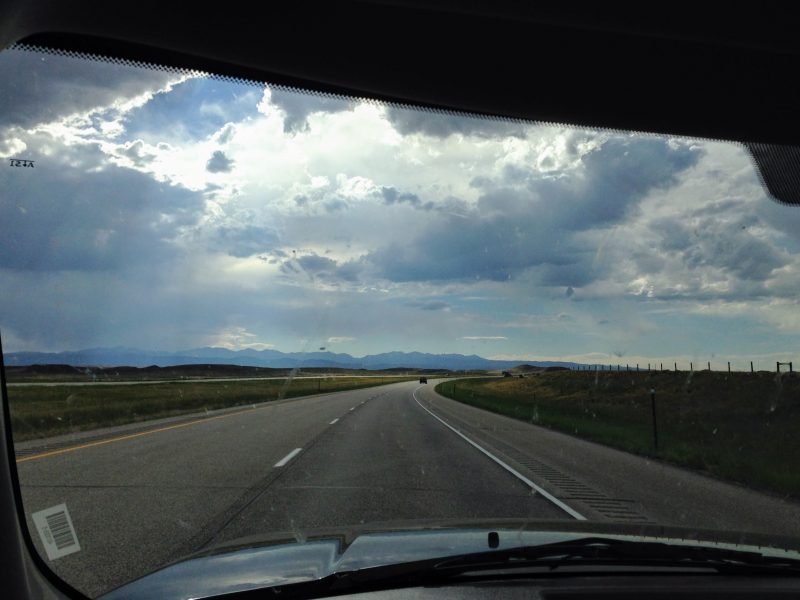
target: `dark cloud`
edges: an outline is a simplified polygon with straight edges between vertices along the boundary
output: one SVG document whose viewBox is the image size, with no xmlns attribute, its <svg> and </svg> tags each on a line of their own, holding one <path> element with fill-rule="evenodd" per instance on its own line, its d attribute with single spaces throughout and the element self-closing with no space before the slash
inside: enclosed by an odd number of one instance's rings
<svg viewBox="0 0 800 600">
<path fill-rule="evenodd" d="M 556 235 L 538 236 L 536 231 L 527 231 L 522 235 L 518 235 L 520 214 L 495 215 L 486 219 L 477 214 L 468 219 L 449 216 L 430 224 L 420 224 L 423 230 L 408 242 L 393 243 L 370 253 L 368 258 L 383 276 L 393 281 L 448 280 L 480 278 L 501 281 L 509 279 L 522 268 L 536 264 L 553 255 L 552 244 Z"/>
<path fill-rule="evenodd" d="M 531 174 L 529 169 L 519 165 L 504 165 L 502 172 L 502 180 L 505 185 L 510 185 L 523 183 L 529 180 Z M 476 178 L 473 182 L 473 187 L 482 187 L 482 184 L 491 188 L 493 182 L 488 178 Z M 541 165 L 548 168 L 553 165 Z"/>
<path fill-rule="evenodd" d="M 706 230 L 699 243 L 683 252 L 682 256 L 685 264 L 691 269 L 707 266 L 720 268 L 744 280 L 762 281 L 768 278 L 774 269 L 784 266 L 787 261 L 774 246 L 743 231 L 729 232 L 720 231 L 710 232 Z"/>
<path fill-rule="evenodd" d="M 661 241 L 661 248 L 666 251 L 685 251 L 695 244 L 698 240 L 699 234 L 694 232 L 676 217 L 666 217 L 657 219 L 650 222 L 650 228 Z"/>
<path fill-rule="evenodd" d="M 674 183 L 678 174 L 697 160 L 699 153 L 685 145 L 671 145 L 666 141 L 653 138 L 615 138 L 606 142 L 583 158 L 583 169 L 569 177 L 546 179 L 531 174 L 527 180 L 517 181 L 517 185 L 495 186 L 493 190 L 482 195 L 476 208 L 464 218 L 450 214 L 423 224 L 412 242 L 389 244 L 369 254 L 368 259 L 384 277 L 394 281 L 417 281 L 479 278 L 500 281 L 511 279 L 525 269 L 534 269 L 542 285 L 582 287 L 604 274 L 607 266 L 595 264 L 596 244 L 575 234 L 592 229 L 606 227 L 622 221 L 631 209 L 651 190 L 666 187 Z"/>
<path fill-rule="evenodd" d="M 399 192 L 395 187 L 380 187 L 380 193 L 384 203 L 388 205 L 399 204 L 407 204 L 415 208 L 418 208 L 424 210 L 430 210 L 434 208 L 434 203 L 429 201 L 423 203 L 421 199 L 415 194 Z"/>
<path fill-rule="evenodd" d="M 445 113 L 395 107 L 387 107 L 386 112 L 387 118 L 392 125 L 399 133 L 406 135 L 419 133 L 433 137 L 444 138 L 454 134 L 483 138 L 506 137 L 511 136 L 521 138 L 526 137 L 526 126 L 520 123 L 498 119 L 461 115 L 452 115 Z"/>
<path fill-rule="evenodd" d="M 443 301 L 412 301 L 405 304 L 410 307 L 417 308 L 428 311 L 435 311 L 446 310 L 451 308 L 451 304 Z"/>
<path fill-rule="evenodd" d="M 281 271 L 287 274 L 294 274 L 305 273 L 313 278 L 317 278 L 331 282 L 357 282 L 363 270 L 363 265 L 361 261 L 345 261 L 341 263 L 327 257 L 314 254 L 307 254 L 285 261 L 281 266 Z"/>
<path fill-rule="evenodd" d="M 749 213 L 748 206 L 748 202 L 744 200 L 725 199 L 708 202 L 705 202 L 701 205 L 694 208 L 689 212 L 689 217 L 717 217 L 735 214 L 737 219 L 741 219 Z M 721 178 L 725 175 L 716 171 L 716 175 Z"/>
<path fill-rule="evenodd" d="M 13 81 L 15 85 L 5 85 L 3 93 L 0 97 L 0 127 L 16 125 L 27 129 L 37 124 L 51 122 L 65 116 L 109 106 L 112 102 L 132 98 L 145 92 L 159 89 L 176 77 L 175 73 L 130 66 L 122 67 L 116 64 L 95 60 L 80 59 L 35 52 L 16 50 L 5 50 L 0 55 L 0 81 Z"/>
<path fill-rule="evenodd" d="M 341 280 L 352 283 L 359 281 L 360 276 L 364 269 L 364 266 L 362 262 L 353 260 L 354 261 L 348 261 L 340 264 L 336 272 L 336 276 Z"/>
<path fill-rule="evenodd" d="M 284 132 L 289 133 L 296 133 L 308 130 L 308 117 L 314 113 L 325 112 L 332 113 L 352 110 L 357 103 L 352 101 L 310 93 L 300 93 L 277 89 L 271 89 L 271 102 L 282 110 L 284 114 Z"/>
<path fill-rule="evenodd" d="M 793 206 L 781 204 L 771 200 L 758 203 L 757 211 L 757 217 L 760 222 L 780 232 L 788 238 L 792 240 L 796 249 L 800 248 L 800 206 Z"/>
<path fill-rule="evenodd" d="M 144 167 L 152 161 L 156 156 L 144 150 L 144 144 L 141 139 L 134 142 L 127 144 L 118 151 L 122 156 L 129 158 L 137 167 Z"/>
<path fill-rule="evenodd" d="M 758 282 L 769 278 L 773 270 L 787 264 L 788 258 L 771 243 L 754 236 L 743 222 L 758 224 L 758 218 L 743 214 L 732 220 L 720 219 L 719 215 L 693 219 L 689 226 L 677 218 L 665 218 L 654 220 L 650 226 L 657 244 L 656 256 L 672 253 L 681 259 L 681 263 L 691 270 L 709 267 L 720 270 L 741 280 Z M 663 261 L 658 261 L 654 266 L 663 267 Z M 661 269 L 645 269 L 653 273 Z"/>
<path fill-rule="evenodd" d="M 284 258 L 288 258 L 288 254 L 282 250 L 278 249 L 274 249 L 260 254 L 258 254 L 258 258 L 263 261 L 269 264 L 273 265 L 282 264 Z"/>
<path fill-rule="evenodd" d="M 203 193 L 208 199 L 213 199 L 217 198 L 217 192 L 223 189 L 222 185 L 211 183 L 207 183 L 203 189 Z"/>
<path fill-rule="evenodd" d="M 349 205 L 346 201 L 340 198 L 334 198 L 324 203 L 325 212 L 332 213 L 339 211 L 342 211 L 347 209 Z"/>
<path fill-rule="evenodd" d="M 196 224 L 204 204 L 202 194 L 160 182 L 135 170 L 103 164 L 103 155 L 95 145 L 60 148 L 58 154 L 41 161 L 28 173 L 21 169 L 0 169 L 0 187 L 5 191 L 0 197 L 0 267 L 37 271 L 67 270 L 82 271 L 123 268 L 148 262 L 169 260 L 177 251 L 174 242 L 182 228 Z"/>
<path fill-rule="evenodd" d="M 584 168 L 582 175 L 556 179 L 531 179 L 528 188 L 542 198 L 540 208 L 544 210 L 544 216 L 551 218 L 559 225 L 573 231 L 603 226 L 621 221 L 631 207 L 636 204 L 651 190 L 666 188 L 676 183 L 678 175 L 697 162 L 701 155 L 701 151 L 686 144 L 673 145 L 664 139 L 652 137 L 609 139 L 598 148 L 583 156 L 581 160 Z"/>
<path fill-rule="evenodd" d="M 565 247 L 565 256 L 544 256 L 544 260 L 539 264 L 534 266 L 538 275 L 538 281 L 541 285 L 559 287 L 567 286 L 572 288 L 583 287 L 609 273 L 607 266 L 594 265 L 593 260 L 596 255 L 595 251 L 588 251 L 573 243 Z"/>
<path fill-rule="evenodd" d="M 231 171 L 233 167 L 234 161 L 227 157 L 223 151 L 218 150 L 213 153 L 206 165 L 206 170 L 213 173 L 225 172 L 226 173 Z"/>
<path fill-rule="evenodd" d="M 304 270 L 317 274 L 324 273 L 329 273 L 335 271 L 337 266 L 337 262 L 329 258 L 316 255 L 306 255 L 298 258 L 297 261 Z"/>
<path fill-rule="evenodd" d="M 666 252 L 655 252 L 649 247 L 645 249 L 634 249 L 630 251 L 629 255 L 635 264 L 637 269 L 638 273 L 651 275 L 662 272 L 666 267 Z"/>
<path fill-rule="evenodd" d="M 254 226 L 232 227 L 224 226 L 214 229 L 212 234 L 213 238 L 212 247 L 235 257 L 245 257 L 272 252 L 279 241 L 278 234 L 273 230 L 268 228 Z"/>
</svg>

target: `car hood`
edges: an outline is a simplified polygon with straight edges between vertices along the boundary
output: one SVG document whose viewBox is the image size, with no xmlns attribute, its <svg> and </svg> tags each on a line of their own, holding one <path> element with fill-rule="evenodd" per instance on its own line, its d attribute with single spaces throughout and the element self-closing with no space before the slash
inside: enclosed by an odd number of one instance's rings
<svg viewBox="0 0 800 600">
<path fill-rule="evenodd" d="M 622 540 L 710 546 L 799 558 L 797 540 L 715 531 L 702 531 L 644 525 L 633 526 L 613 524 L 567 523 L 522 523 L 505 521 L 492 523 L 465 523 L 435 526 L 422 524 L 411 527 L 361 528 L 342 531 L 320 531 L 263 537 L 244 538 L 197 553 L 111 591 L 102 597 L 108 599 L 156 597 L 182 599 L 210 597 L 221 594 L 316 580 L 338 573 L 401 563 L 488 551 L 488 532 L 499 533 L 499 549 L 567 542 L 599 534 Z"/>
</svg>

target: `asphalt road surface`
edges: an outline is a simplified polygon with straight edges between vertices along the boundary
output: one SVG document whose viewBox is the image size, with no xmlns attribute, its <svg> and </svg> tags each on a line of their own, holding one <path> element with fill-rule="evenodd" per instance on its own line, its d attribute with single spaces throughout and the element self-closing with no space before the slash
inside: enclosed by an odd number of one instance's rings
<svg viewBox="0 0 800 600">
<path fill-rule="evenodd" d="M 409 524 L 453 520 L 517 518 L 530 521 L 577 520 L 641 523 L 800 536 L 800 505 L 464 405 L 434 394 L 434 381 L 427 385 L 410 382 L 268 403 L 251 408 L 221 411 L 205 418 L 184 418 L 154 423 L 148 428 L 117 428 L 35 448 L 28 444 L 18 454 L 17 465 L 27 515 L 66 502 L 82 551 L 48 563 L 59 575 L 89 596 L 100 594 L 187 554 L 212 545 L 262 533 L 284 532 L 300 541 L 315 528 L 339 529 L 373 523 Z"/>
</svg>

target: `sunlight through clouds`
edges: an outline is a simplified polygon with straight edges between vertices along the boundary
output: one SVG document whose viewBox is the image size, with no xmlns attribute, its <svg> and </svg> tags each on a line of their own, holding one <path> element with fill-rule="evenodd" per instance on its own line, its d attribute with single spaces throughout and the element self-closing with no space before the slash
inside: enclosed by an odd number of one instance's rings
<svg viewBox="0 0 800 600">
<path fill-rule="evenodd" d="M 150 74 L 139 69 L 52 56 L 40 64 L 22 51 L 7 51 L 0 58 L 0 72 L 11 78 L 19 98 L 34 98 L 30 115 L 0 121 L 5 134 L 0 156 L 25 154 L 38 160 L 35 179 L 5 170 L 0 175 L 5 219 L 0 223 L 1 324 L 13 349 L 62 349 L 69 338 L 87 346 L 124 345 L 170 349 L 214 345 L 230 349 L 298 350 L 302 339 L 347 344 L 348 351 L 491 352 L 493 356 L 559 359 L 737 356 L 762 350 L 765 338 L 780 352 L 796 347 L 800 325 L 794 316 L 800 280 L 800 214 L 767 198 L 744 148 L 734 144 L 553 126 L 422 111 L 179 73 Z M 32 68 L 53 81 L 49 105 L 30 91 Z M 80 85 L 97 91 L 94 99 L 82 98 Z M 146 297 L 140 305 L 122 299 Z M 20 60 L 28 70 L 11 68 Z"/>
</svg>

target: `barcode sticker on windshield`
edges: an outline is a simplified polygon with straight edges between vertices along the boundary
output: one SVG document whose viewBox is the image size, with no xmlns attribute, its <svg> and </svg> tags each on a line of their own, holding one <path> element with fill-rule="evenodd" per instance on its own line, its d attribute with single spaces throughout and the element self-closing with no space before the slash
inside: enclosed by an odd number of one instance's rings
<svg viewBox="0 0 800 600">
<path fill-rule="evenodd" d="M 31 514 L 32 519 L 47 553 L 48 559 L 53 560 L 81 550 L 69 513 L 65 503 Z"/>
</svg>

